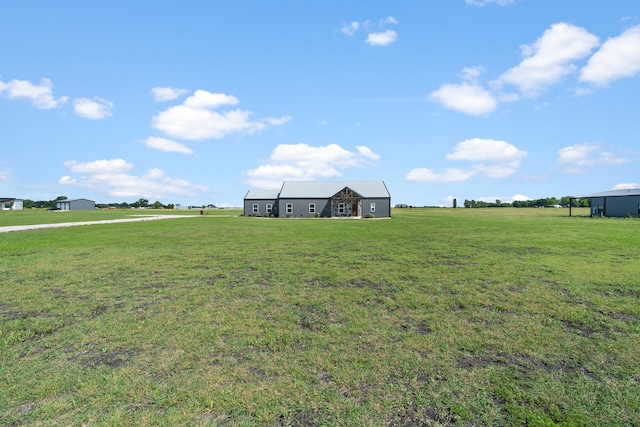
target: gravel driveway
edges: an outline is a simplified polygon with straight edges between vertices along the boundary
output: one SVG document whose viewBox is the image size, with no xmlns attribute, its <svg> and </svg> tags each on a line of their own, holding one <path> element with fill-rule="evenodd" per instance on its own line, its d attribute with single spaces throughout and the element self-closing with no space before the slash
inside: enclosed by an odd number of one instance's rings
<svg viewBox="0 0 640 427">
<path fill-rule="evenodd" d="M 57 228 L 90 225 L 94 225 L 111 223 L 134 222 L 181 218 L 194 218 L 199 217 L 194 215 L 148 215 L 143 216 L 138 216 L 134 218 L 95 221 L 75 222 L 70 222 L 47 224 L 21 225 L 19 226 L 6 226 L 0 227 L 0 233 L 19 231 L 40 229 L 49 228 Z"/>
</svg>

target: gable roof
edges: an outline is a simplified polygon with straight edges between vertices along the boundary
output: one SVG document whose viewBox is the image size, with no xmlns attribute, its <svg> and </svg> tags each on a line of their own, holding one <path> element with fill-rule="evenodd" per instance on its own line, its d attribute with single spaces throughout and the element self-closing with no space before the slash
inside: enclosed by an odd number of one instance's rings
<svg viewBox="0 0 640 427">
<path fill-rule="evenodd" d="M 632 189 L 614 190 L 597 193 L 589 194 L 587 195 L 577 196 L 574 198 L 585 198 L 604 197 L 608 197 L 631 196 L 640 196 L 640 188 L 634 188 Z"/>
<path fill-rule="evenodd" d="M 85 201 L 94 202 L 93 200 L 82 198 L 78 198 L 76 199 L 64 199 L 56 200 L 56 202 L 68 202 Z"/>
<path fill-rule="evenodd" d="M 245 200 L 276 200 L 278 197 L 279 190 L 249 190 L 245 196 Z"/>
<path fill-rule="evenodd" d="M 329 198 L 334 196 L 346 187 L 348 187 L 360 195 L 364 198 L 391 198 L 386 186 L 383 181 L 285 181 L 280 192 L 279 198 Z"/>
</svg>

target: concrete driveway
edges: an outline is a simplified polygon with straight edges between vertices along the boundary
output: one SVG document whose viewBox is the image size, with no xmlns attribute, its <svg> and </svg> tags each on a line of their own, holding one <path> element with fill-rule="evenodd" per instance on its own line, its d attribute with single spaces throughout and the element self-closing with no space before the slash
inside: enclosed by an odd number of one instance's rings
<svg viewBox="0 0 640 427">
<path fill-rule="evenodd" d="M 20 231 L 40 229 L 51 228 L 57 228 L 78 226 L 91 225 L 95 225 L 112 223 L 135 222 L 167 219 L 190 218 L 195 218 L 200 217 L 195 215 L 143 215 L 132 218 L 109 220 L 92 221 L 78 222 L 70 222 L 47 224 L 21 225 L 19 226 L 6 226 L 0 227 L 0 233 Z"/>
</svg>

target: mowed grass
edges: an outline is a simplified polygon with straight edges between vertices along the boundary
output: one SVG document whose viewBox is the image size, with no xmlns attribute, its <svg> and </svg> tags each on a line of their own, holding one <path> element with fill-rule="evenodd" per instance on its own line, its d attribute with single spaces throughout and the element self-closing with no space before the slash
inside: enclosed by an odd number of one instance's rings
<svg viewBox="0 0 640 427">
<path fill-rule="evenodd" d="M 506 425 L 639 425 L 640 419 L 640 220 L 569 217 L 566 209 L 395 210 L 389 220 L 269 219 L 204 215 L 193 219 L 114 224 L 0 234 L 0 425 L 208 425 L 337 426 Z"/>
</svg>

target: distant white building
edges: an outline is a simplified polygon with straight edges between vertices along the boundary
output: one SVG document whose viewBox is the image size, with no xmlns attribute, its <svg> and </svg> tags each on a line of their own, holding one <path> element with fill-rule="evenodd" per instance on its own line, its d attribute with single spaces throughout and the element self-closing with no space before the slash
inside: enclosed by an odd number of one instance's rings
<svg viewBox="0 0 640 427">
<path fill-rule="evenodd" d="M 10 198 L 0 198 L 0 210 L 23 210 L 23 201 L 22 199 Z"/>
</svg>

